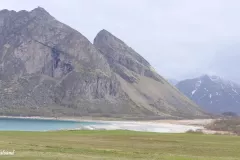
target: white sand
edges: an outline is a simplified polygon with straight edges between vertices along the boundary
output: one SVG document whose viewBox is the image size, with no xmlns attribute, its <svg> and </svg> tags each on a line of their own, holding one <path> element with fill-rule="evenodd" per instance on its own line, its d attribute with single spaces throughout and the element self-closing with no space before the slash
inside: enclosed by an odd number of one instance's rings
<svg viewBox="0 0 240 160">
<path fill-rule="evenodd" d="M 161 122 L 162 123 L 148 122 L 141 122 L 123 121 L 102 121 L 100 122 L 105 123 L 107 124 L 100 125 L 96 125 L 84 126 L 80 128 L 76 128 L 79 129 L 100 130 L 123 130 L 140 131 L 149 132 L 168 133 L 184 133 L 190 130 L 191 130 L 195 131 L 201 129 L 202 131 L 203 127 L 201 126 L 187 125 L 173 124 L 169 123 L 165 123 Z"/>
<path fill-rule="evenodd" d="M 184 133 L 190 130 L 196 131 L 197 130 L 204 130 L 204 125 L 205 125 L 212 122 L 214 120 L 210 119 L 205 119 L 185 120 L 164 120 L 144 121 L 112 121 L 96 120 L 92 120 L 77 118 L 59 118 L 37 117 L 18 117 L 4 116 L 0 116 L 0 117 L 9 118 L 14 118 L 35 119 L 43 119 L 62 120 L 81 121 L 102 123 L 104 124 L 100 124 L 84 126 L 74 129 L 75 130 L 105 130 L 122 130 L 141 131 L 148 132 L 169 133 Z"/>
</svg>

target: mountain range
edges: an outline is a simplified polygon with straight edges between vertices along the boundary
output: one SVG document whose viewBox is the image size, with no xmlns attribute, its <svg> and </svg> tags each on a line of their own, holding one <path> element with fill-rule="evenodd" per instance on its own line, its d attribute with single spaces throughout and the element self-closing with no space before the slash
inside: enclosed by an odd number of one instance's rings
<svg viewBox="0 0 240 160">
<path fill-rule="evenodd" d="M 81 33 L 62 23 L 57 20 L 41 7 L 39 7 L 31 11 L 17 11 L 0 10 L 0 100 L 0 115 L 28 116 L 89 116 L 118 117 L 125 118 L 129 117 L 188 118 L 201 117 L 207 115 L 199 107 L 167 82 L 164 78 L 159 75 L 148 62 L 139 54 L 122 41 L 109 32 L 105 30 L 100 31 L 92 43 L 85 37 Z"/>
<path fill-rule="evenodd" d="M 191 79 L 184 80 L 177 83 L 176 87 L 183 93 L 188 97 L 191 99 L 205 110 L 212 113 L 219 114 L 226 112 L 229 112 L 240 113 L 240 85 L 235 83 L 235 82 L 227 80 L 218 76 L 214 76 L 204 75 L 199 77 Z"/>
</svg>

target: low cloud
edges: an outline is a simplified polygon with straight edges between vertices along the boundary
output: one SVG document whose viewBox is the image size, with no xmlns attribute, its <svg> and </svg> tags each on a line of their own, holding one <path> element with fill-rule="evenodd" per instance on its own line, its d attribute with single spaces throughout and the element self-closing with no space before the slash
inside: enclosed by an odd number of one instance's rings
<svg viewBox="0 0 240 160">
<path fill-rule="evenodd" d="M 235 58 L 227 58 L 231 51 L 227 50 L 234 44 L 233 49 L 240 44 L 240 23 L 238 19 L 240 12 L 240 1 L 236 0 L 180 0 L 123 0 L 119 1 L 105 0 L 72 0 L 68 1 L 62 0 L 20 0 L 8 0 L 0 2 L 0 9 L 24 10 L 30 10 L 38 6 L 42 6 L 51 14 L 59 20 L 71 26 L 79 31 L 92 41 L 97 32 L 104 28 L 108 30 L 128 44 L 148 60 L 156 69 L 160 74 L 168 78 L 182 79 L 195 76 L 204 73 L 218 73 L 223 75 L 228 78 L 232 78 L 240 81 L 240 76 L 233 76 L 237 69 L 235 65 L 228 65 L 235 63 Z M 240 54 L 237 50 L 234 54 L 238 55 Z"/>
</svg>

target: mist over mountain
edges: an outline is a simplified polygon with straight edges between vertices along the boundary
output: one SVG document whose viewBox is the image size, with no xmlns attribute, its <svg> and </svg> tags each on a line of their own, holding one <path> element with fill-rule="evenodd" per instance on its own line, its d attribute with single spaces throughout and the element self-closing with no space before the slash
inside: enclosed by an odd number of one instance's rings
<svg viewBox="0 0 240 160">
<path fill-rule="evenodd" d="M 219 114 L 226 112 L 229 112 L 240 113 L 240 85 L 232 81 L 224 79 L 224 78 L 218 76 L 214 76 L 204 75 L 199 77 L 191 79 L 184 80 L 179 82 L 176 86 L 179 90 L 195 102 L 205 110 L 212 113 Z"/>
<path fill-rule="evenodd" d="M 175 86 L 179 81 L 175 79 L 168 79 L 168 81 L 171 85 Z"/>
<path fill-rule="evenodd" d="M 240 83 L 240 73 L 239 66 L 240 52 L 240 48 L 238 44 L 234 45 L 230 45 L 229 47 L 222 49 L 216 53 L 208 67 L 208 72 L 211 74 L 219 75 L 220 76 L 233 81 L 237 83 Z"/>
</svg>

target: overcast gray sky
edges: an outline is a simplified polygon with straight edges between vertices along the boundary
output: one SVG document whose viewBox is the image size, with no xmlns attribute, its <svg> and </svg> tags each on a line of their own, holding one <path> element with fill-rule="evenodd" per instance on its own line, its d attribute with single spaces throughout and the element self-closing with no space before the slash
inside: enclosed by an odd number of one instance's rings
<svg viewBox="0 0 240 160">
<path fill-rule="evenodd" d="M 199 75 L 205 73 L 210 73 L 219 75 L 240 82 L 240 71 L 238 63 L 240 62 L 240 32 L 240 22 L 239 18 L 240 12 L 240 0 L 0 0 L 0 9 L 21 10 L 31 10 L 39 5 L 44 8 L 57 19 L 67 24 L 81 32 L 92 42 L 98 31 L 104 28 L 112 33 L 124 41 L 149 61 L 159 73 L 167 78 L 172 78 L 181 79 Z"/>
</svg>

